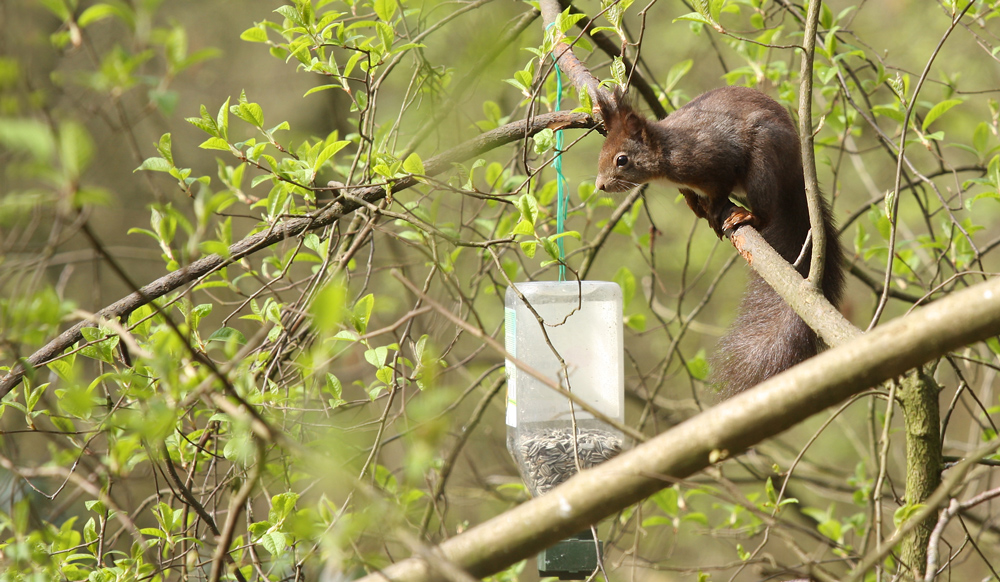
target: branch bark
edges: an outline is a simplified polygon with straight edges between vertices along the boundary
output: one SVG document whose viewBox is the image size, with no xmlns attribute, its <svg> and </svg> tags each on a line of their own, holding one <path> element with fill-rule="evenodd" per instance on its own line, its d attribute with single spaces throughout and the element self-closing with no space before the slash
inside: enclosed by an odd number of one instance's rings
<svg viewBox="0 0 1000 582">
<path fill-rule="evenodd" d="M 440 544 L 437 554 L 478 577 L 494 573 L 557 541 L 639 501 L 658 490 L 782 432 L 814 414 L 876 384 L 903 373 L 949 351 L 1000 333 L 1000 277 L 954 294 L 908 316 L 894 320 L 850 342 L 827 351 L 687 421 L 612 460 L 582 472 L 545 495 L 521 505 Z M 424 560 L 412 557 L 361 579 L 365 582 L 424 582 L 433 576 Z"/>
<path fill-rule="evenodd" d="M 940 409 L 938 399 L 940 389 L 936 382 L 921 369 L 917 369 L 902 381 L 898 397 L 903 410 L 906 445 L 906 473 L 905 500 L 908 505 L 916 505 L 925 502 L 941 483 L 942 463 L 942 441 L 940 433 Z M 932 533 L 937 519 L 931 513 L 902 542 L 900 560 L 916 581 L 923 577 L 923 570 L 928 562 L 928 550 Z"/>
<path fill-rule="evenodd" d="M 815 289 L 819 290 L 823 289 L 824 262 L 826 243 L 826 231 L 823 218 L 821 194 L 819 188 L 815 161 L 814 136 L 812 121 L 813 65 L 818 21 L 822 0 L 813 0 L 809 3 L 805 23 L 802 64 L 800 74 L 799 130 L 801 151 L 809 216 L 811 228 L 811 258 L 809 279 Z"/>
<path fill-rule="evenodd" d="M 829 346 L 838 346 L 844 344 L 861 335 L 861 331 L 850 323 L 825 297 L 821 291 L 802 278 L 800 274 L 771 247 L 756 230 L 748 226 L 742 226 L 731 235 L 731 242 L 748 263 L 795 311 Z"/>
<path fill-rule="evenodd" d="M 586 88 L 595 104 L 597 95 L 603 90 L 599 87 L 598 80 L 573 52 L 572 47 L 564 40 L 564 36 L 555 26 L 556 20 L 561 12 L 561 8 L 558 0 L 540 0 L 539 5 L 546 28 L 552 27 L 555 41 L 552 53 L 556 60 L 557 65 L 575 87 L 580 88 Z"/>
<path fill-rule="evenodd" d="M 311 215 L 283 221 L 266 230 L 247 237 L 229 247 L 229 257 L 225 258 L 216 254 L 208 255 L 141 288 L 139 292 L 130 294 L 94 314 L 95 318 L 112 319 L 123 317 L 150 301 L 155 300 L 219 269 L 289 238 L 330 225 L 365 203 L 375 203 L 387 195 L 383 186 L 363 186 L 350 191 L 350 199 L 342 196 Z M 453 164 L 467 160 L 497 147 L 523 139 L 547 128 L 554 129 L 589 128 L 594 126 L 593 120 L 585 114 L 565 111 L 538 115 L 530 119 L 510 123 L 461 144 L 427 160 L 424 164 L 426 175 L 433 176 L 449 170 Z M 82 329 L 92 325 L 88 319 L 74 325 L 28 357 L 17 361 L 0 381 L 0 399 L 20 383 L 25 374 L 59 357 L 62 352 L 82 339 Z M 417 176 L 407 176 L 396 181 L 391 188 L 396 192 L 412 187 L 420 181 Z"/>
<path fill-rule="evenodd" d="M 630 84 L 643 98 L 657 119 L 664 119 L 668 113 L 659 100 L 656 88 L 651 85 L 628 57 L 622 54 L 621 48 L 610 38 L 601 31 L 593 32 L 594 20 L 588 18 L 578 22 L 577 26 L 583 33 L 588 35 L 595 45 L 611 57 L 621 57 L 626 70 L 626 75 L 630 80 Z M 558 0 L 563 11 L 568 8 L 571 14 L 579 14 L 583 12 L 571 4 L 570 0 Z"/>
</svg>

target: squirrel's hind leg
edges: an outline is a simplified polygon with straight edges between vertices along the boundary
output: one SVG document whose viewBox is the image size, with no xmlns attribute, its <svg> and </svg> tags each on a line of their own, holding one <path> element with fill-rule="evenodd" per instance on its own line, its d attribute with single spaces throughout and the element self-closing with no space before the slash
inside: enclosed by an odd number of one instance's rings
<svg viewBox="0 0 1000 582">
<path fill-rule="evenodd" d="M 748 210 L 742 207 L 733 204 L 729 210 L 727 216 L 722 220 L 721 229 L 723 233 L 732 234 L 738 227 L 746 225 L 759 229 L 760 223 L 757 217 Z"/>
</svg>

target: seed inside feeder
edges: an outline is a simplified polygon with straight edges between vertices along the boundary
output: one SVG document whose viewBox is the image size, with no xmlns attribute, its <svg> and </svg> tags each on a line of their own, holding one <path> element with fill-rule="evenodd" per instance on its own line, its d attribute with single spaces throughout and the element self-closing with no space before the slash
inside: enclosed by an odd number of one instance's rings
<svg viewBox="0 0 1000 582">
<path fill-rule="evenodd" d="M 580 468 L 587 469 L 614 457 L 621 452 L 623 443 L 620 435 L 615 432 L 597 429 L 579 429 L 576 433 L 576 450 L 574 451 L 574 435 L 572 428 L 564 429 L 549 429 L 522 431 L 515 448 L 522 475 L 533 496 L 537 496 L 545 493 L 554 487 L 564 482 L 577 473 L 577 466 L 573 452 L 578 455 Z"/>
</svg>

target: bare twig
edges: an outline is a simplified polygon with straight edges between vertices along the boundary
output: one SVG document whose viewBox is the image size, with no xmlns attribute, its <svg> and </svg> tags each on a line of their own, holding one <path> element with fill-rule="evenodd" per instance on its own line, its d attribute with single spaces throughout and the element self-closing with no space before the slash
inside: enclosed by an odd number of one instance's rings
<svg viewBox="0 0 1000 582">
<path fill-rule="evenodd" d="M 882 293 L 874 315 L 868 329 L 872 329 L 877 325 L 888 299 L 888 290 L 891 286 L 897 229 L 896 224 L 905 148 L 908 128 L 918 96 L 932 66 L 946 41 L 961 19 L 975 3 L 975 0 L 970 0 L 962 11 L 954 16 L 951 23 L 942 36 L 927 62 L 923 71 L 907 103 L 897 150 L 897 164 L 891 209 L 889 217 L 890 223 L 889 249 Z M 900 95 L 900 100 L 905 100 L 907 96 Z"/>
<path fill-rule="evenodd" d="M 937 574 L 939 552 L 938 546 L 945 527 L 952 518 L 962 511 L 1000 496 L 1000 488 L 995 488 L 979 494 L 963 502 L 953 498 L 949 501 L 948 507 L 942 510 L 936 525 L 931 534 L 927 550 L 927 564 L 924 576 L 924 582 L 931 582 Z"/>
</svg>

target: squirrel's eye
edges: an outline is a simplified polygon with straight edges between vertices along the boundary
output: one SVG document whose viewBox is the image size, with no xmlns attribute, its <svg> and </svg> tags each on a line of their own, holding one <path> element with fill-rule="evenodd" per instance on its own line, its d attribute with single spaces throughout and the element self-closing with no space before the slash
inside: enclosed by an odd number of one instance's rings
<svg viewBox="0 0 1000 582">
<path fill-rule="evenodd" d="M 623 167 L 627 165 L 629 160 L 628 161 L 628 157 L 624 154 L 620 154 L 616 159 L 616 166 L 619 167 Z"/>
</svg>

